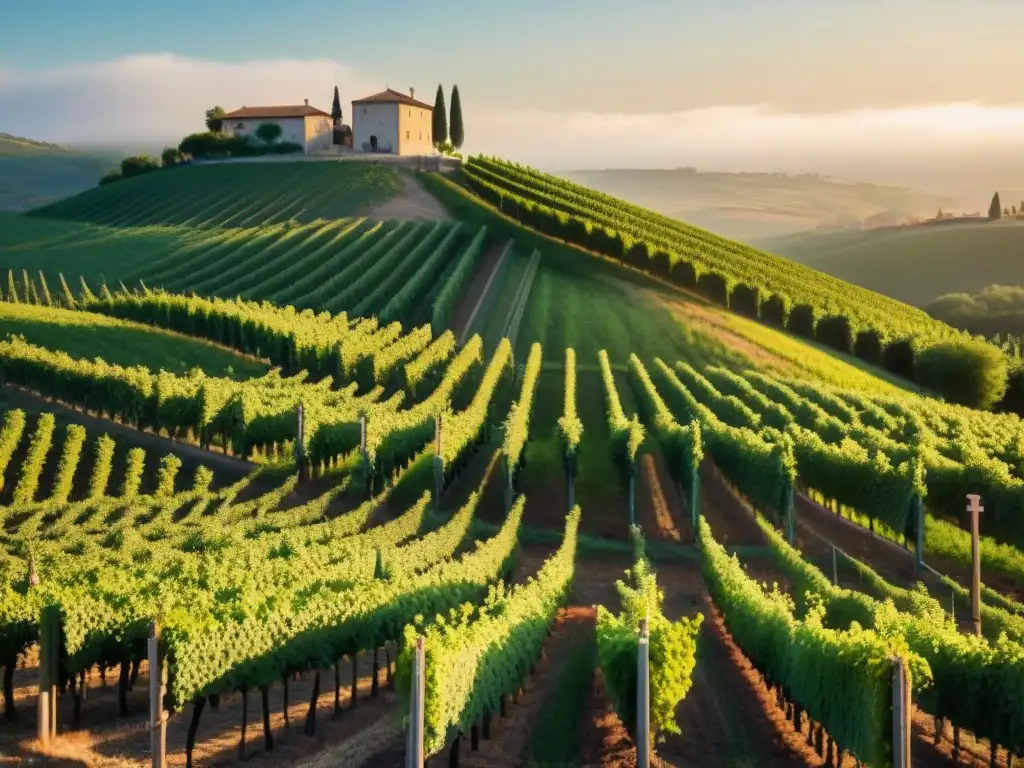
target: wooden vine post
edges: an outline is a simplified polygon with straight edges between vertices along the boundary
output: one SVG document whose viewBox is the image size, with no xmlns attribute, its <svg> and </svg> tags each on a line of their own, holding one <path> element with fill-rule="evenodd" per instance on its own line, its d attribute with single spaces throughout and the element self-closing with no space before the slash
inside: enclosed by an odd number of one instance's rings
<svg viewBox="0 0 1024 768">
<path fill-rule="evenodd" d="M 697 541 L 697 520 L 699 512 L 700 486 L 700 476 L 698 466 L 693 466 L 691 471 L 688 500 L 691 522 L 691 527 L 694 543 Z"/>
<path fill-rule="evenodd" d="M 575 491 L 575 471 L 576 457 L 574 452 L 566 454 L 567 495 L 567 511 L 571 511 L 574 507 Z"/>
<path fill-rule="evenodd" d="M 837 552 L 835 544 L 834 543 L 831 548 L 832 579 L 833 585 L 838 586 Z"/>
<path fill-rule="evenodd" d="M 407 732 L 407 742 L 405 768 L 424 768 L 424 713 L 425 691 L 425 652 L 424 639 L 421 635 L 416 641 L 413 658 L 409 720 Z"/>
<path fill-rule="evenodd" d="M 44 747 L 57 735 L 58 664 L 60 625 L 59 611 L 56 605 L 42 607 L 40 615 L 39 682 L 38 703 L 37 738 Z"/>
<path fill-rule="evenodd" d="M 298 466 L 298 478 L 300 483 L 307 479 L 306 474 L 305 438 L 304 431 L 304 411 L 302 403 L 298 403 L 297 412 L 296 453 L 296 459 Z"/>
<path fill-rule="evenodd" d="M 971 544 L 972 566 L 971 595 L 971 615 L 974 634 L 981 637 L 981 618 L 980 611 L 981 607 L 980 548 L 980 513 L 985 510 L 980 504 L 980 496 L 976 494 L 968 494 L 967 498 L 969 503 L 967 509 L 971 516 Z"/>
<path fill-rule="evenodd" d="M 924 538 L 925 516 L 924 506 L 922 498 L 916 492 L 912 499 L 912 511 L 915 517 L 916 532 L 915 551 L 915 570 L 919 573 L 923 570 L 924 566 L 923 551 L 924 553 Z"/>
<path fill-rule="evenodd" d="M 504 505 L 506 516 L 511 509 L 514 497 L 514 467 L 511 462 L 509 456 L 505 455 L 503 458 L 503 462 L 506 472 L 506 482 L 504 498 Z"/>
<path fill-rule="evenodd" d="M 373 473 L 368 451 L 367 440 L 367 429 L 366 414 L 360 414 L 360 452 L 366 497 L 367 501 L 373 497 Z"/>
<path fill-rule="evenodd" d="M 637 768 L 650 768 L 651 747 L 650 740 L 651 731 L 650 726 L 650 689 L 649 666 L 649 632 L 648 619 L 640 619 L 640 626 L 638 646 L 637 669 L 636 741 L 637 747 Z"/>
<path fill-rule="evenodd" d="M 160 628 L 155 620 L 150 626 L 148 642 L 148 653 L 151 743 L 152 768 L 167 768 L 166 748 L 167 713 L 164 708 L 167 674 L 164 654 L 160 644 Z"/>
<path fill-rule="evenodd" d="M 893 744 L 893 768 L 911 768 L 911 709 L 912 701 L 910 673 L 905 659 L 901 657 L 892 658 L 892 698 L 893 728 L 892 734 Z"/>
<path fill-rule="evenodd" d="M 635 523 L 635 480 L 636 468 L 635 461 L 630 462 L 628 484 L 628 512 L 629 526 L 632 527 Z"/>
<path fill-rule="evenodd" d="M 786 528 L 786 540 L 790 547 L 794 546 L 795 536 L 794 507 L 794 491 L 793 484 L 787 480 L 783 489 L 783 511 L 784 521 Z"/>
<path fill-rule="evenodd" d="M 439 412 L 435 417 L 435 449 L 434 462 L 435 490 L 434 499 L 435 509 L 439 509 L 441 496 L 443 488 L 443 469 L 442 446 L 442 414 Z"/>
</svg>

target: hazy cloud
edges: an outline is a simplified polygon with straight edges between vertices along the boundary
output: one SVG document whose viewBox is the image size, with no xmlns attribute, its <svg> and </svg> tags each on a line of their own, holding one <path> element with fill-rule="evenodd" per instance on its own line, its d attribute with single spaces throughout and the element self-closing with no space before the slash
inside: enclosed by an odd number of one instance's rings
<svg viewBox="0 0 1024 768">
<path fill-rule="evenodd" d="M 511 107 L 475 108 L 471 101 L 464 104 L 469 150 L 497 154 L 549 168 L 696 166 L 703 169 L 766 171 L 807 170 L 881 181 L 878 172 L 954 172 L 968 164 L 979 171 L 1024 174 L 1024 158 L 1013 150 L 1024 133 L 1024 106 L 989 106 L 972 103 L 840 111 L 824 114 L 781 113 L 755 104 L 658 113 L 609 113 L 527 110 Z M 244 105 L 300 103 L 305 98 L 322 109 L 329 109 L 334 84 L 338 84 L 347 121 L 351 100 L 383 88 L 386 83 L 334 60 L 258 60 L 234 63 L 197 60 L 169 54 L 132 56 L 112 61 L 26 72 L 0 68 L 0 131 L 71 143 L 118 142 L 169 142 L 202 127 L 203 110 L 216 103 L 230 109 Z M 420 83 L 420 97 L 430 103 L 434 91 L 431 83 Z"/>
</svg>

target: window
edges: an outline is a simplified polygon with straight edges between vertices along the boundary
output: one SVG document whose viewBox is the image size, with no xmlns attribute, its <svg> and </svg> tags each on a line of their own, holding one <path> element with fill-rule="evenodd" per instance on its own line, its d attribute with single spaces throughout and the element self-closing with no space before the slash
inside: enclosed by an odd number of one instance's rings
<svg viewBox="0 0 1024 768">
<path fill-rule="evenodd" d="M 410 131 L 407 130 L 406 133 L 406 138 L 407 140 L 410 139 Z"/>
<path fill-rule="evenodd" d="M 362 112 L 364 115 L 367 114 L 368 111 L 366 107 L 363 107 L 362 110 Z"/>
<path fill-rule="evenodd" d="M 409 109 L 408 112 L 408 116 L 411 117 L 411 109 Z"/>
<path fill-rule="evenodd" d="M 236 124 L 236 130 L 244 130 L 244 126 L 245 127 L 243 123 L 240 122 Z"/>
<path fill-rule="evenodd" d="M 422 131 L 420 131 L 419 134 L 419 140 L 422 141 L 423 137 Z"/>
</svg>

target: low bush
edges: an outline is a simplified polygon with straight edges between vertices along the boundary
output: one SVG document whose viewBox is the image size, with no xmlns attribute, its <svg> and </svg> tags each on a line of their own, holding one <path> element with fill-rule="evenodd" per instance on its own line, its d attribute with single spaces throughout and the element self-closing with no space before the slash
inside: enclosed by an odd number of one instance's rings
<svg viewBox="0 0 1024 768">
<path fill-rule="evenodd" d="M 1006 358 L 999 349 L 982 341 L 959 339 L 934 345 L 918 353 L 915 363 L 917 381 L 923 386 L 940 394 L 952 402 L 978 409 L 990 409 L 1002 399 L 1008 387 L 1008 366 Z"/>
</svg>

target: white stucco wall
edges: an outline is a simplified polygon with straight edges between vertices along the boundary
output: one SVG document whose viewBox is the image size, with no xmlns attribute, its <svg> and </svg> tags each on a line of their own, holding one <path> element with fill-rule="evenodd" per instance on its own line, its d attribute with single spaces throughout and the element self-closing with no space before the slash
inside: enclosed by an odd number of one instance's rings
<svg viewBox="0 0 1024 768">
<path fill-rule="evenodd" d="M 378 104 L 352 104 L 353 148 L 357 151 L 369 151 L 371 135 L 377 137 L 378 151 L 395 153 L 399 152 L 399 105 L 392 103 L 382 103 Z"/>
<path fill-rule="evenodd" d="M 279 125 L 282 131 L 278 141 L 294 142 L 306 148 L 307 142 L 306 119 L 302 117 L 294 118 L 253 118 L 224 120 L 223 131 L 232 135 L 250 135 L 255 136 L 255 132 L 262 123 L 273 123 Z"/>
<path fill-rule="evenodd" d="M 326 150 L 333 146 L 333 123 L 329 117 L 319 116 L 306 116 L 305 121 L 305 151 L 308 153 Z"/>
<path fill-rule="evenodd" d="M 432 127 L 432 112 L 426 109 L 405 105 L 399 105 L 399 155 L 428 155 L 433 153 L 433 145 L 431 133 Z"/>
</svg>

